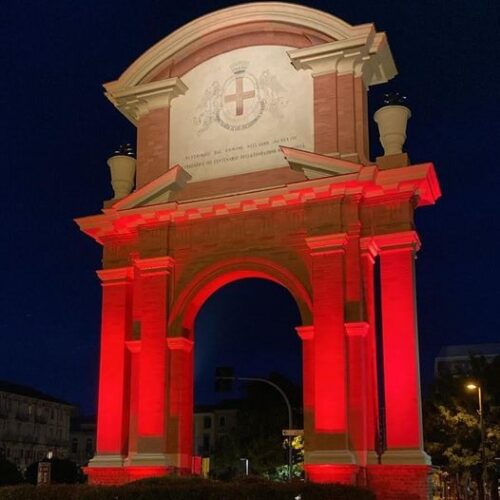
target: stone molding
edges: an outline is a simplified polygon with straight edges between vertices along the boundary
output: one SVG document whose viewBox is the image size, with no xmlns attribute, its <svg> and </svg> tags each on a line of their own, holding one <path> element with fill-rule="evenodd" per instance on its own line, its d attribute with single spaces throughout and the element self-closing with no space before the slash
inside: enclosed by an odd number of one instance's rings
<svg viewBox="0 0 500 500">
<path fill-rule="evenodd" d="M 103 468 L 116 467 L 123 467 L 124 463 L 124 456 L 117 454 L 101 454 L 97 453 L 89 462 L 89 467 Z"/>
<path fill-rule="evenodd" d="M 332 73 L 340 75 L 351 74 L 357 77 L 362 77 L 366 86 L 384 83 L 393 78 L 397 73 L 387 41 L 385 33 L 376 33 L 372 25 L 371 29 L 360 35 L 351 38 L 309 47 L 291 50 L 288 54 L 293 65 L 298 70 L 311 70 L 314 77 Z"/>
<path fill-rule="evenodd" d="M 121 90 L 108 90 L 106 94 L 108 98 L 123 115 L 135 125 L 141 117 L 155 109 L 169 107 L 172 99 L 187 92 L 187 87 L 180 78 L 175 77 L 163 81 L 147 83 L 130 88 L 126 88 Z"/>
<path fill-rule="evenodd" d="M 240 213 L 286 206 L 296 206 L 313 200 L 331 197 L 340 197 L 353 194 L 361 194 L 363 203 L 373 202 L 384 198 L 387 194 L 402 193 L 406 196 L 416 195 L 416 207 L 434 204 L 441 194 L 434 167 L 431 163 L 402 168 L 380 171 L 374 166 L 363 167 L 359 172 L 355 173 L 304 181 L 265 190 L 235 193 L 216 197 L 202 198 L 181 203 L 174 202 L 123 210 L 108 208 L 102 214 L 75 219 L 81 230 L 102 244 L 106 237 L 112 235 L 128 235 L 144 223 L 181 222 Z"/>
<path fill-rule="evenodd" d="M 321 255 L 333 253 L 344 252 L 348 240 L 347 233 L 339 233 L 335 234 L 305 238 L 306 243 L 310 250 L 312 255 Z"/>
<path fill-rule="evenodd" d="M 309 325 L 305 326 L 299 326 L 295 328 L 296 331 L 298 335 L 301 339 L 303 341 L 313 340 L 314 338 L 314 325 Z"/>
<path fill-rule="evenodd" d="M 136 86 L 143 82 L 165 62 L 185 52 L 187 48 L 196 44 L 201 39 L 223 28 L 229 28 L 244 24 L 259 22 L 275 22 L 280 24 L 296 26 L 314 30 L 338 41 L 366 36 L 366 34 L 374 32 L 374 24 L 366 24 L 353 26 L 334 16 L 321 11 L 300 5 L 277 2 L 258 2 L 239 5 L 219 10 L 201 17 L 185 25 L 169 35 L 148 50 L 126 69 L 118 80 L 104 84 L 107 92 L 113 94 L 118 90 Z M 387 53 L 386 58 L 394 65 L 384 33 L 378 33 L 374 38 L 370 48 L 374 53 Z M 392 73 L 388 64 L 387 74 Z M 387 81 L 387 77 L 378 82 Z"/>
<path fill-rule="evenodd" d="M 133 279 L 133 271 L 132 267 L 122 267 L 120 268 L 105 269 L 97 270 L 96 272 L 103 286 L 118 285 L 124 285 L 130 283 Z"/>
<path fill-rule="evenodd" d="M 174 265 L 174 259 L 168 256 L 159 257 L 145 258 L 144 259 L 138 258 L 134 259 L 134 266 L 140 271 L 141 275 L 163 273 L 168 274 Z"/>
<path fill-rule="evenodd" d="M 388 449 L 382 455 L 382 465 L 431 465 L 431 460 L 428 454 L 424 451 L 420 449 Z"/>
<path fill-rule="evenodd" d="M 378 253 L 409 248 L 413 249 L 414 251 L 418 251 L 422 245 L 416 231 L 407 231 L 405 232 L 393 233 L 381 235 L 376 235 L 372 237 L 372 242 L 376 245 Z"/>
<path fill-rule="evenodd" d="M 193 348 L 193 341 L 188 339 L 184 337 L 168 337 L 167 340 L 168 349 L 178 351 L 191 352 Z"/>
<path fill-rule="evenodd" d="M 323 464 L 333 465 L 336 464 L 356 464 L 356 459 L 353 453 L 349 450 L 316 450 L 309 452 L 305 451 L 304 460 L 304 465 Z"/>
<path fill-rule="evenodd" d="M 346 334 L 349 337 L 367 337 L 369 329 L 369 324 L 366 322 L 345 322 Z"/>
<path fill-rule="evenodd" d="M 115 210 L 123 210 L 163 203 L 167 203 L 170 197 L 173 192 L 181 190 L 191 178 L 191 175 L 179 165 L 175 165 L 169 169 L 166 173 L 113 204 L 112 207 Z"/>
</svg>

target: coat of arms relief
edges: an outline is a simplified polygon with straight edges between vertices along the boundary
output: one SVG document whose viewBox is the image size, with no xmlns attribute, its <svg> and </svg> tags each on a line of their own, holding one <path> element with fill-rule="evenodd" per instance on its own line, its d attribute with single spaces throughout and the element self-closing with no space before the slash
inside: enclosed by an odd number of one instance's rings
<svg viewBox="0 0 500 500">
<path fill-rule="evenodd" d="M 194 124 L 197 128 L 197 134 L 201 135 L 213 125 L 217 125 L 231 131 L 237 131 L 247 129 L 253 126 L 263 115 L 268 114 L 277 119 L 283 119 L 282 109 L 289 104 L 286 96 L 287 90 L 279 81 L 270 69 L 264 69 L 258 77 L 248 71 L 249 61 L 237 61 L 230 65 L 232 75 L 222 83 L 215 79 L 204 91 L 201 101 L 196 109 L 196 114 L 193 119 Z"/>
</svg>

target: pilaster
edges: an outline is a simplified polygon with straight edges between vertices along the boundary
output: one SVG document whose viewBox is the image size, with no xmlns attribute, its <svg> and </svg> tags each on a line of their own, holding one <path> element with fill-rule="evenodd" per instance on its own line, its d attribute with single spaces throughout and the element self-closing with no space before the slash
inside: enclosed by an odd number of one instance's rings
<svg viewBox="0 0 500 500">
<path fill-rule="evenodd" d="M 347 422 L 347 385 L 346 348 L 344 326 L 345 275 L 344 270 L 344 254 L 348 236 L 344 233 L 305 238 L 310 251 L 313 298 L 314 335 L 314 439 L 309 444 L 305 459 L 306 464 L 317 464 L 354 463 L 354 457 L 349 450 Z"/>
<path fill-rule="evenodd" d="M 376 35 L 373 27 L 357 36 L 347 39 L 290 51 L 289 56 L 295 68 L 299 70 L 311 70 L 313 79 L 314 103 L 315 152 L 339 157 L 350 161 L 368 164 L 368 125 L 366 93 L 372 77 L 374 63 L 371 59 L 371 49 Z"/>
<path fill-rule="evenodd" d="M 414 264 L 416 251 L 420 248 L 420 242 L 416 231 L 403 232 L 374 236 L 373 241 L 377 247 L 380 256 L 384 373 L 384 381 L 386 424 L 386 439 L 387 449 L 382 458 L 382 464 L 424 465 L 431 463 L 423 448 L 419 361 Z"/>
<path fill-rule="evenodd" d="M 168 170 L 170 166 L 169 161 L 170 150 L 169 146 L 170 126 L 170 107 L 172 99 L 185 93 L 188 87 L 178 77 L 160 81 L 144 84 L 107 93 L 108 97 L 123 114 L 137 126 L 137 172 L 136 187 L 140 188 L 157 178 Z"/>
<path fill-rule="evenodd" d="M 193 424 L 193 368 L 193 341 L 183 337 L 168 337 L 167 342 L 170 353 L 170 376 L 169 399 L 169 411 L 167 427 L 167 453 L 169 462 L 180 471 L 189 472 L 191 466 L 192 456 Z"/>
<path fill-rule="evenodd" d="M 127 452 L 128 426 L 128 371 L 129 367 L 125 343 L 130 333 L 131 326 L 132 268 L 127 267 L 112 269 L 105 269 L 97 272 L 102 284 L 102 313 L 99 385 L 96 456 L 91 460 L 90 467 L 120 467 L 123 463 L 123 457 Z"/>
<path fill-rule="evenodd" d="M 368 442 L 368 409 L 369 395 L 368 391 L 369 383 L 369 373 L 366 365 L 368 332 L 369 332 L 369 325 L 365 322 L 349 322 L 345 324 L 347 340 L 348 362 L 348 404 L 349 426 L 349 435 L 352 449 L 354 450 L 359 465 L 366 466 L 367 462 Z"/>
<path fill-rule="evenodd" d="M 167 465 L 165 453 L 165 405 L 167 357 L 166 343 L 168 306 L 168 276 L 175 262 L 169 257 L 157 257 L 146 259 L 135 259 L 134 263 L 140 284 L 141 302 L 140 320 L 141 326 L 141 342 L 138 367 L 139 368 L 138 381 L 139 386 L 137 404 L 137 454 L 130 458 L 130 465 Z"/>
</svg>

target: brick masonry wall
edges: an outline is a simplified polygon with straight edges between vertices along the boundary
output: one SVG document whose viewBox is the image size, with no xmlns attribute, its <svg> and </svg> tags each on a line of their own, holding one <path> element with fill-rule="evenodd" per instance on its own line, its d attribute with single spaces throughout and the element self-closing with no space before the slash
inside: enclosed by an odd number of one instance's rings
<svg viewBox="0 0 500 500">
<path fill-rule="evenodd" d="M 431 498 L 430 477 L 430 467 L 424 465 L 420 466 L 416 465 L 372 465 L 367 467 L 367 478 L 368 486 L 377 496 L 377 500 L 428 500 Z"/>
</svg>

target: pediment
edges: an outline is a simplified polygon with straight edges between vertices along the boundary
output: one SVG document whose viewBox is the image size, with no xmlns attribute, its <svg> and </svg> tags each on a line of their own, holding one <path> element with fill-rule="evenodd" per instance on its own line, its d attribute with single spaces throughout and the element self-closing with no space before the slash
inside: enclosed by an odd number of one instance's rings
<svg viewBox="0 0 500 500">
<path fill-rule="evenodd" d="M 124 210 L 144 207 L 166 203 L 170 201 L 173 194 L 183 188 L 191 178 L 190 174 L 179 165 L 175 165 L 164 174 L 125 197 L 112 204 L 111 208 L 117 210 Z"/>
</svg>

